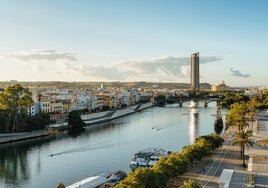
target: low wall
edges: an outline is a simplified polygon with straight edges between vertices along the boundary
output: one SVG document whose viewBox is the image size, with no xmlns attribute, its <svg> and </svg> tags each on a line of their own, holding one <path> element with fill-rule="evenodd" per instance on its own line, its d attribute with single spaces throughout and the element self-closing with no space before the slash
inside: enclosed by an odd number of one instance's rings
<svg viewBox="0 0 268 188">
<path fill-rule="evenodd" d="M 8 137 L 19 136 L 27 134 L 25 133 L 27 132 L 22 132 L 20 133 L 8 133 L 0 134 L 0 138 Z"/>
<path fill-rule="evenodd" d="M 141 103 L 141 107 L 140 105 L 139 110 L 141 110 L 152 107 L 154 105 L 150 102 L 142 104 Z"/>
<path fill-rule="evenodd" d="M 132 113 L 135 113 L 135 110 L 128 108 L 124 108 L 126 109 L 120 109 L 116 110 L 116 112 L 112 115 L 110 119 L 113 119 L 121 117 Z"/>
<path fill-rule="evenodd" d="M 8 143 L 17 141 L 29 139 L 41 137 L 50 135 L 50 133 L 46 130 L 42 130 L 40 131 L 35 131 L 28 133 L 20 133 L 22 134 L 13 133 L 17 135 L 15 135 L 3 137 L 0 138 L 0 144 Z"/>
<path fill-rule="evenodd" d="M 103 112 L 91 113 L 83 115 L 81 115 L 81 119 L 83 120 L 87 120 L 95 118 L 99 118 L 104 116 L 111 112 L 112 111 L 105 111 Z"/>
</svg>

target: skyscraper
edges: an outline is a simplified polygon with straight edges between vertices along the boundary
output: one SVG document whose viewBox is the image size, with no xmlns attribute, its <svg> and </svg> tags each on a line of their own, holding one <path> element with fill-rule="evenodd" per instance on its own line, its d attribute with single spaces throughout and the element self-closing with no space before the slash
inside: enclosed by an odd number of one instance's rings
<svg viewBox="0 0 268 188">
<path fill-rule="evenodd" d="M 191 66 L 190 83 L 190 87 L 191 91 L 195 92 L 198 91 L 199 91 L 199 52 L 198 52 L 191 54 Z"/>
</svg>

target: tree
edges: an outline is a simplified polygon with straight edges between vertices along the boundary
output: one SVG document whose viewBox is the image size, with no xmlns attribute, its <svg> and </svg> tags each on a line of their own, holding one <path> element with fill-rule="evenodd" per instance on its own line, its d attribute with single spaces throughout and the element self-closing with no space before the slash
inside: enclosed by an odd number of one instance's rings
<svg viewBox="0 0 268 188">
<path fill-rule="evenodd" d="M 159 172 L 162 172 L 165 176 L 170 178 L 175 177 L 175 176 L 184 174 L 187 170 L 189 162 L 189 160 L 185 157 L 182 154 L 173 152 L 169 155 L 164 157 L 161 157 L 159 161 L 153 166 L 153 170 L 154 169 Z"/>
<path fill-rule="evenodd" d="M 182 188 L 201 188 L 202 186 L 198 183 L 197 182 L 195 179 L 192 178 L 186 181 L 183 182 L 185 183 L 181 186 L 179 187 Z"/>
<path fill-rule="evenodd" d="M 40 92 L 39 92 L 37 96 L 38 104 L 38 113 L 41 113 L 41 103 L 43 96 Z"/>
<path fill-rule="evenodd" d="M 145 168 L 138 168 L 133 171 L 134 172 L 129 173 L 127 177 L 121 181 L 120 182 L 119 184 L 114 187 L 118 188 L 130 188 L 128 187 L 135 188 L 159 188 L 166 187 L 167 181 L 168 180 L 163 173 L 157 171 L 152 168 L 147 167 Z"/>
<path fill-rule="evenodd" d="M 33 116 L 28 116 L 26 120 L 27 125 L 26 127 L 26 131 L 30 131 L 39 130 L 46 128 L 46 127 L 49 123 L 49 118 L 48 114 L 43 113 L 39 113 Z"/>
<path fill-rule="evenodd" d="M 202 151 L 204 151 L 200 146 L 195 143 L 195 144 L 188 146 L 184 146 L 181 153 L 188 159 L 190 163 L 196 163 L 196 162 L 201 160 L 204 156 L 204 152 Z"/>
<path fill-rule="evenodd" d="M 256 108 L 257 102 L 256 98 L 252 98 L 251 100 L 247 102 L 247 114 L 251 121 L 251 129 L 253 132 L 253 127 L 254 117 L 256 113 L 255 110 L 256 112 Z"/>
<path fill-rule="evenodd" d="M 2 110 L 0 110 L 0 133 L 3 133 L 8 132 L 9 124 L 10 126 L 10 121 L 11 121 L 9 117 L 7 116 L 6 111 Z"/>
<path fill-rule="evenodd" d="M 246 121 L 245 114 L 246 116 L 246 105 L 243 101 L 243 103 L 233 103 L 235 104 L 231 105 L 231 108 L 227 115 L 226 119 L 226 123 L 229 125 L 233 125 L 237 126 L 239 130 L 240 130 L 244 129 L 242 128 L 248 125 Z"/>
<path fill-rule="evenodd" d="M 245 129 L 241 129 L 243 130 L 237 131 L 235 132 L 234 136 L 233 145 L 236 145 L 241 147 L 242 159 L 242 163 L 243 161 L 242 166 L 244 167 L 246 166 L 245 161 L 245 147 L 250 145 L 251 146 L 253 145 L 254 141 L 250 138 L 253 134 L 252 135 L 252 131 L 249 131 Z"/>
<path fill-rule="evenodd" d="M 17 131 L 21 131 L 22 127 L 18 127 L 18 117 L 19 115 L 27 112 L 27 110 L 33 103 L 32 97 L 30 92 L 27 88 L 23 88 L 20 84 L 16 84 L 16 85 L 5 88 L 4 92 L 0 93 L 0 109 L 6 110 L 8 114 L 8 115 L 13 121 L 12 130 L 13 132 Z"/>
<path fill-rule="evenodd" d="M 232 104 L 237 103 L 243 102 L 247 102 L 249 99 L 250 98 L 242 93 L 237 92 L 233 92 L 227 91 L 229 92 L 225 92 L 223 98 L 220 102 L 221 106 L 224 107 L 230 108 Z"/>
<path fill-rule="evenodd" d="M 158 188 L 166 187 L 168 179 L 173 178 L 179 175 L 183 175 L 187 170 L 191 162 L 196 160 L 200 160 L 207 154 L 206 150 L 210 151 L 221 145 L 224 140 L 216 134 L 211 134 L 208 136 L 204 136 L 199 138 L 196 143 L 190 146 L 184 147 L 181 153 L 173 152 L 170 155 L 161 157 L 159 161 L 151 168 L 148 167 L 144 168 L 138 168 L 128 174 L 128 176 L 117 185 L 116 184 L 116 188 L 145 188 L 149 187 Z M 201 186 L 195 182 L 197 181 L 191 179 L 185 183 L 184 187 L 194 187 L 198 188 Z"/>
<path fill-rule="evenodd" d="M 166 96 L 163 94 L 157 94 L 157 97 L 156 95 L 155 99 L 157 102 L 157 103 L 161 102 L 166 99 Z"/>
<path fill-rule="evenodd" d="M 71 128 L 84 128 L 82 127 L 86 125 L 84 121 L 81 119 L 81 115 L 78 111 L 75 110 L 71 111 L 68 115 L 68 123 Z"/>
<path fill-rule="evenodd" d="M 246 114 L 247 110 L 246 105 L 243 101 L 243 103 L 235 103 L 232 105 L 230 110 L 227 115 L 226 120 L 226 122 L 229 126 L 229 124 L 234 125 L 238 128 L 238 132 L 243 131 L 244 131 L 245 127 L 249 125 L 248 124 L 246 120 Z M 240 145 L 241 148 L 240 153 L 242 159 L 243 157 L 243 150 L 244 150 L 242 145 Z"/>
</svg>

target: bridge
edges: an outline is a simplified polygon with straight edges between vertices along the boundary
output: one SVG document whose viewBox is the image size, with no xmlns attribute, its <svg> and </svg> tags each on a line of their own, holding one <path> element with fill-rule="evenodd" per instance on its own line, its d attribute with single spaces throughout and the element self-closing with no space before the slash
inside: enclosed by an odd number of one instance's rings
<svg viewBox="0 0 268 188">
<path fill-rule="evenodd" d="M 203 106 L 206 107 L 207 107 L 209 103 L 214 102 L 216 101 L 218 106 L 218 104 L 221 99 L 217 98 L 201 97 L 181 97 L 177 98 L 167 99 L 161 101 L 162 103 L 162 105 L 175 103 L 178 103 L 181 108 L 183 105 L 183 103 L 191 101 L 201 101 L 203 102 Z"/>
</svg>

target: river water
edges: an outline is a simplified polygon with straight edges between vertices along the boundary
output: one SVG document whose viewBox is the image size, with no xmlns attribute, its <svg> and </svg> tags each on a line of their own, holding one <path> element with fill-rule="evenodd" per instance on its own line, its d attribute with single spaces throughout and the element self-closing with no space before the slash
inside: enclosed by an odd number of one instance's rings
<svg viewBox="0 0 268 188">
<path fill-rule="evenodd" d="M 209 103 L 207 108 L 204 108 L 202 102 L 192 102 L 185 102 L 181 108 L 175 105 L 171 105 L 166 107 L 157 107 L 149 108 L 137 113 L 114 120 L 110 122 L 94 125 L 87 127 L 85 132 L 80 133 L 60 132 L 56 136 L 18 142 L 0 146 L 0 187 L 7 188 L 55 188 L 59 182 L 69 185 L 80 180 L 107 170 L 119 170 L 130 171 L 129 165 L 133 154 L 148 147 L 153 147 L 162 148 L 169 151 L 180 151 L 182 147 L 193 143 L 197 137 L 214 132 L 214 124 L 216 109 L 216 102 Z"/>
</svg>

